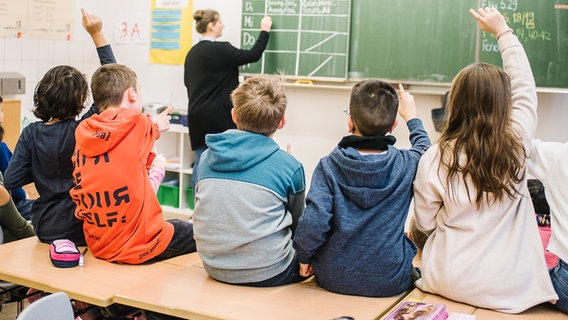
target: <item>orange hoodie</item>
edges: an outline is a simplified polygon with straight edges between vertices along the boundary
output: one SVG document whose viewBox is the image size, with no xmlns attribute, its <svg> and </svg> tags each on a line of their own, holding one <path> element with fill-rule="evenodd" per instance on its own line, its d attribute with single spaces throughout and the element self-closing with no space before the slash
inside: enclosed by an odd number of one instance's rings
<svg viewBox="0 0 568 320">
<path fill-rule="evenodd" d="M 162 253 L 171 241 L 174 230 L 173 225 L 164 220 L 161 209 L 148 177 L 148 171 L 155 155 L 151 151 L 153 144 L 159 136 L 157 125 L 147 116 L 134 109 L 122 108 L 113 108 L 84 120 L 75 131 L 76 145 L 73 157 L 75 186 L 69 193 L 77 205 L 75 216 L 83 221 L 83 228 L 88 246 L 95 256 L 108 261 L 131 264 L 139 264 L 149 260 Z"/>
</svg>

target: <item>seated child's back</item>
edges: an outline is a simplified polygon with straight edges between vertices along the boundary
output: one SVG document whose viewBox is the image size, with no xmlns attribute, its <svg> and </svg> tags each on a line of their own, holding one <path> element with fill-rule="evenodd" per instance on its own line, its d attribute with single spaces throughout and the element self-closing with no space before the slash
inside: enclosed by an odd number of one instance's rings
<svg viewBox="0 0 568 320">
<path fill-rule="evenodd" d="M 395 88 L 379 80 L 367 80 L 354 85 L 351 97 L 348 124 L 352 135 L 344 137 L 329 155 L 321 159 L 314 171 L 304 214 L 300 219 L 294 243 L 302 269 L 308 270 L 304 277 L 314 270 L 317 282 L 324 288 L 338 293 L 368 296 L 394 296 L 412 287 L 414 278 L 412 261 L 417 251 L 412 241 L 405 236 L 404 227 L 413 193 L 412 189 L 414 176 L 421 156 L 430 145 L 430 141 L 421 121 L 417 118 L 413 98 L 400 87 L 402 104 L 399 111 L 406 121 L 410 131 L 411 149 L 403 150 L 394 147 L 395 138 L 388 134 L 396 125 L 396 119 L 399 102 Z"/>
<path fill-rule="evenodd" d="M 280 81 L 266 77 L 254 77 L 246 80 L 232 94 L 233 104 L 232 115 L 238 129 L 228 130 L 223 133 L 206 135 L 206 142 L 209 149 L 203 154 L 198 167 L 198 180 L 196 188 L 196 203 L 193 217 L 195 226 L 195 239 L 206 270 L 211 277 L 223 282 L 261 286 L 273 286 L 302 280 L 297 271 L 298 267 L 291 239 L 294 226 L 304 207 L 305 180 L 303 166 L 291 155 L 280 149 L 271 136 L 285 124 L 286 99 Z"/>
<path fill-rule="evenodd" d="M 19 138 L 12 157 L 5 173 L 5 186 L 9 189 L 17 188 L 33 182 L 40 197 L 34 202 L 31 212 L 32 224 L 39 239 L 43 242 L 48 243 L 56 239 L 67 238 L 79 245 L 85 244 L 81 221 L 74 217 L 75 205 L 69 195 L 69 191 L 73 186 L 73 166 L 71 159 L 75 145 L 75 130 L 79 122 L 75 119 L 81 112 L 88 95 L 88 84 L 83 74 L 72 66 L 58 66 L 49 70 L 39 82 L 34 93 L 34 115 L 42 120 L 30 124 L 24 128 Z M 92 107 L 83 117 L 96 113 L 97 109 Z"/>
<path fill-rule="evenodd" d="M 158 116 L 155 122 L 148 116 L 141 113 L 142 103 L 136 73 L 124 65 L 110 64 L 101 67 L 93 74 L 92 81 L 93 98 L 102 113 L 85 120 L 79 125 L 76 132 L 77 142 L 73 157 L 75 186 L 70 193 L 77 206 L 75 216 L 83 221 L 83 228 L 88 246 L 96 257 L 113 262 L 139 264 L 154 259 L 163 259 L 195 251 L 195 245 L 191 223 L 179 220 L 165 221 L 162 214 L 162 210 L 150 182 L 148 172 L 155 155 L 151 150 L 161 131 L 167 130 L 169 123 L 167 116 L 168 109 Z"/>
</svg>

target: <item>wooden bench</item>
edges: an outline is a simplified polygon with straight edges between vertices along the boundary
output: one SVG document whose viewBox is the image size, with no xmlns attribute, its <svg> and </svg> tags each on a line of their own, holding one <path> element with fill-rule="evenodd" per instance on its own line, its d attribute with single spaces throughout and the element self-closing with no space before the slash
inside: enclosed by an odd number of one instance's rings
<svg viewBox="0 0 568 320">
<path fill-rule="evenodd" d="M 209 277 L 199 261 L 193 265 L 181 270 L 169 273 L 160 278 L 160 282 L 148 282 L 117 292 L 115 302 L 139 308 L 172 315 L 183 318 L 198 319 L 316 319 L 329 320 L 347 315 L 356 319 L 376 319 L 380 317 L 405 296 L 403 295 L 386 298 L 374 298 L 343 295 L 330 292 L 318 287 L 313 278 L 303 283 L 277 287 L 259 288 L 224 284 Z"/>
<path fill-rule="evenodd" d="M 563 313 L 556 309 L 550 303 L 545 303 L 534 307 L 520 314 L 513 315 L 497 312 L 496 311 L 478 308 L 473 312 L 477 319 L 482 320 L 486 319 L 497 320 L 530 320 L 534 319 L 549 320 L 564 320 L 568 319 L 568 315 Z"/>
<path fill-rule="evenodd" d="M 474 314 L 478 320 L 491 319 L 549 319 L 553 320 L 568 319 L 568 315 L 561 313 L 548 304 L 538 306 L 518 315 L 513 315 L 477 308 L 416 289 L 394 297 L 376 298 L 342 295 L 327 291 L 318 286 L 313 278 L 299 284 L 267 288 L 256 288 L 225 284 L 214 280 L 208 276 L 197 253 L 188 254 L 159 262 L 141 265 L 121 265 L 97 259 L 89 252 L 85 255 L 84 267 L 64 268 L 54 268 L 49 258 L 49 245 L 40 242 L 34 237 L 0 245 L 0 279 L 48 292 L 65 291 L 71 298 L 104 307 L 116 303 L 195 320 L 200 319 L 332 319 L 345 316 L 358 320 L 373 319 L 383 319 L 403 301 L 439 303 L 445 304 L 449 313 Z"/>
<path fill-rule="evenodd" d="M 448 314 L 457 313 L 475 315 L 476 320 L 540 320 L 544 319 L 549 320 L 564 320 L 568 319 L 568 315 L 565 314 L 554 308 L 551 304 L 545 303 L 534 307 L 520 314 L 508 314 L 486 309 L 479 308 L 445 298 L 441 296 L 421 291 L 420 289 L 415 288 L 397 304 L 383 316 L 379 319 L 384 319 L 402 303 L 407 301 L 414 302 L 423 302 L 428 303 L 445 304 Z"/>
<path fill-rule="evenodd" d="M 404 297 L 404 299 L 397 304 L 380 319 L 384 319 L 402 303 L 405 302 L 420 302 L 440 304 L 445 304 L 448 314 L 455 313 L 467 314 L 471 314 L 475 311 L 476 307 L 469 305 L 450 300 L 441 296 L 436 295 L 421 291 L 421 290 L 416 288 Z"/>
</svg>

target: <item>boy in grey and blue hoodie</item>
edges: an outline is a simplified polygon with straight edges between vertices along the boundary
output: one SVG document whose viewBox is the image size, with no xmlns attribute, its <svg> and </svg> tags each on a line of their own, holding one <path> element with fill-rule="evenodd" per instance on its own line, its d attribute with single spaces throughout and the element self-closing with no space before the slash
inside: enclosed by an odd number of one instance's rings
<svg viewBox="0 0 568 320">
<path fill-rule="evenodd" d="M 232 93 L 233 107 L 231 112 L 238 129 L 231 129 L 219 134 L 210 134 L 206 136 L 207 151 L 203 154 L 197 171 L 196 202 L 193 217 L 195 238 L 198 250 L 206 271 L 214 279 L 227 283 L 267 287 L 302 281 L 292 243 L 292 234 L 305 205 L 305 178 L 303 166 L 291 155 L 280 149 L 271 136 L 286 123 L 285 111 L 287 101 L 280 79 L 266 77 L 254 77 L 246 80 Z"/>
<path fill-rule="evenodd" d="M 351 135 L 344 137 L 329 155 L 321 159 L 314 171 L 304 214 L 300 219 L 294 238 L 294 245 L 297 251 L 301 275 L 307 276 L 315 273 L 316 281 L 325 289 L 344 294 L 379 297 L 398 295 L 413 286 L 413 259 L 417 251 L 415 245 L 404 235 L 404 227 L 413 193 L 413 182 L 419 161 L 421 156 L 431 144 L 421 121 L 416 118 L 416 110 L 413 97 L 400 85 L 401 107 L 395 89 L 387 83 L 377 80 L 365 80 L 355 85 L 352 90 L 348 122 Z M 397 110 L 406 122 L 410 132 L 411 150 L 401 150 L 394 147 L 396 139 L 389 134 L 397 124 Z"/>
</svg>

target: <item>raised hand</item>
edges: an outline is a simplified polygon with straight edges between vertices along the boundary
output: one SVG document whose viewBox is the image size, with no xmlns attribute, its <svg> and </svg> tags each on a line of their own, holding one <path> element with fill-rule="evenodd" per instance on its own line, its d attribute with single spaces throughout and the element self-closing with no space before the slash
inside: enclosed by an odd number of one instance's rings
<svg viewBox="0 0 568 320">
<path fill-rule="evenodd" d="M 498 35 L 509 30 L 511 30 L 508 26 L 504 18 L 501 14 L 496 8 L 481 8 L 476 11 L 470 8 L 470 12 L 477 21 L 479 26 L 483 31 L 491 33 Z"/>
</svg>

